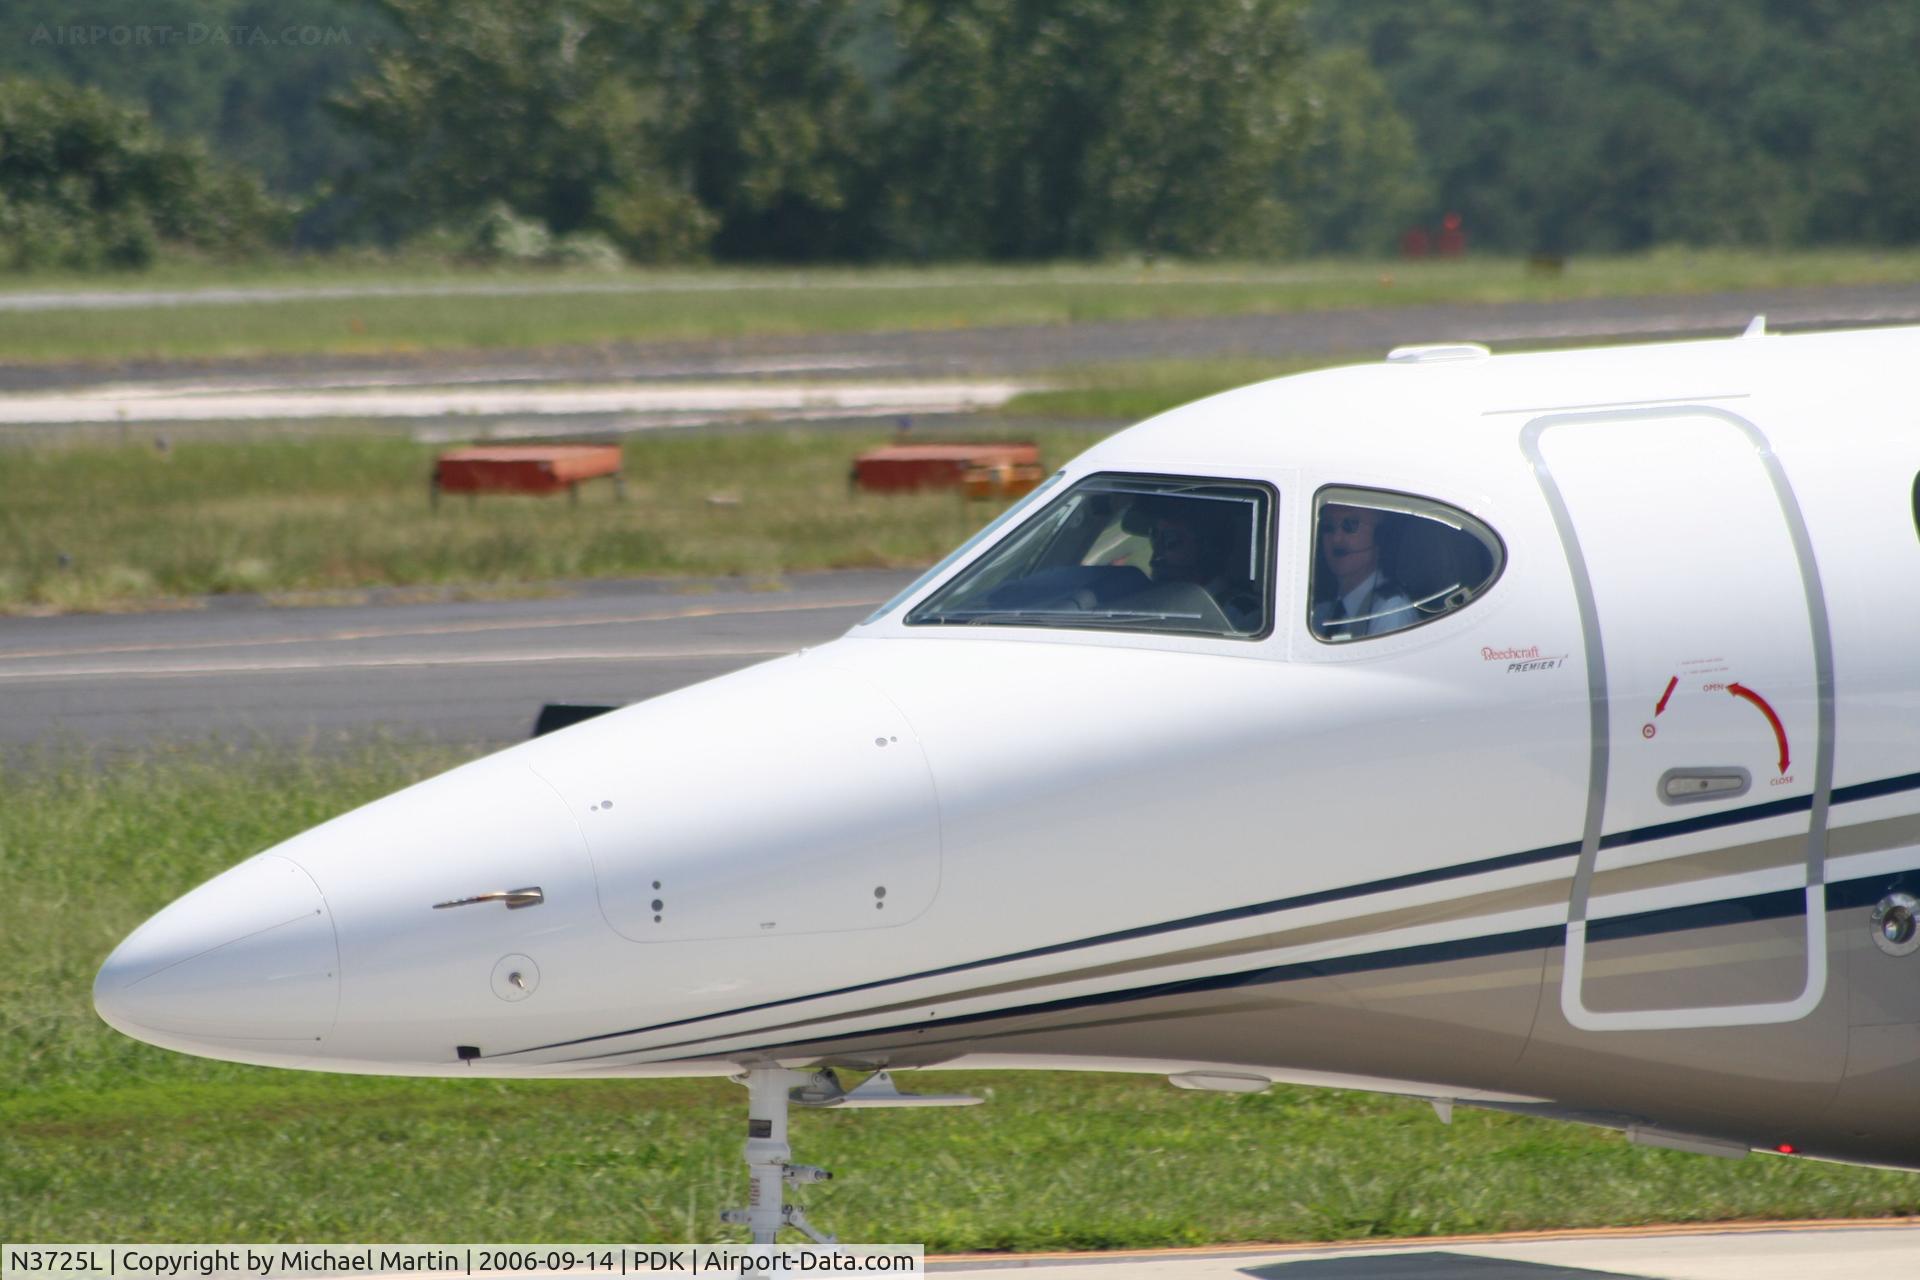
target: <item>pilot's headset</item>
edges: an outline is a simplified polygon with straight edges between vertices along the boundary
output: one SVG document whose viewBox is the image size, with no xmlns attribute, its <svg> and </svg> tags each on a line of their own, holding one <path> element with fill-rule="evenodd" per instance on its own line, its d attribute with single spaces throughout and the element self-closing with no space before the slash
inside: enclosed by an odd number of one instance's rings
<svg viewBox="0 0 1920 1280">
<path fill-rule="evenodd" d="M 1324 504 L 1316 515 L 1313 562 L 1312 597 L 1317 604 L 1333 600 L 1336 591 L 1335 579 L 1325 563 L 1318 528 L 1327 506 L 1340 506 L 1371 511 L 1376 517 L 1373 529 L 1373 545 L 1376 552 L 1376 567 L 1384 580 L 1395 583 L 1399 581 L 1397 567 L 1408 518 L 1397 512 L 1363 503 L 1344 502 Z"/>
<path fill-rule="evenodd" d="M 1153 531 L 1156 524 L 1162 517 L 1174 514 L 1162 500 L 1155 497 L 1135 495 L 1130 500 L 1120 516 L 1120 527 L 1126 533 L 1146 540 L 1151 548 Z"/>
<path fill-rule="evenodd" d="M 1137 565 L 1150 574 L 1153 570 L 1152 562 L 1158 555 L 1160 550 L 1153 542 L 1154 529 L 1159 520 L 1174 513 L 1160 498 L 1141 495 L 1135 495 L 1122 512 L 1119 525 L 1124 532 L 1144 540 L 1148 546 L 1148 559 Z"/>
<path fill-rule="evenodd" d="M 1164 498 L 1139 498 L 1123 520 L 1123 528 L 1151 539 L 1157 523 L 1163 520 L 1176 522 L 1184 528 L 1195 543 L 1194 561 L 1198 565 L 1215 565 L 1225 536 L 1217 504 L 1202 499 Z M 1156 545 L 1156 553 L 1163 550 Z"/>
<path fill-rule="evenodd" d="M 1154 524 L 1161 514 L 1158 501 L 1152 498 L 1134 495 L 1121 513 L 1120 525 L 1124 532 L 1137 536 L 1150 538 Z"/>
</svg>

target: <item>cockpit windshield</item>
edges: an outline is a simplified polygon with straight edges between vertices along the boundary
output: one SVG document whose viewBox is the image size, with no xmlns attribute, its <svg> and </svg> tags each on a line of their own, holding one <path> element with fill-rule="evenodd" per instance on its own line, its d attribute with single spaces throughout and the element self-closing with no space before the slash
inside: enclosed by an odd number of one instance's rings
<svg viewBox="0 0 1920 1280">
<path fill-rule="evenodd" d="M 1271 488 L 1250 482 L 1189 477 L 1101 474 L 1083 480 L 1020 525 L 997 546 L 907 615 L 907 625 L 993 625 L 1145 631 L 1256 638 L 1269 630 L 1272 605 L 1270 551 L 1274 498 Z"/>
</svg>

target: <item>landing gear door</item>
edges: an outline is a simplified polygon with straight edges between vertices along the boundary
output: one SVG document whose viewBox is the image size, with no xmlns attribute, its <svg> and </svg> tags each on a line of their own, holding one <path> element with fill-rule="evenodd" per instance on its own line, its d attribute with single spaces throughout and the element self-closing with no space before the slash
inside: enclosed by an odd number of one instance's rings
<svg viewBox="0 0 1920 1280">
<path fill-rule="evenodd" d="M 1580 602 L 1587 646 L 1593 734 L 1589 811 L 1570 904 L 1561 1003 L 1569 1023 L 1588 1030 L 1641 1030 L 1758 1024 L 1798 1020 L 1819 1004 L 1825 988 L 1824 830 L 1831 775 L 1831 656 L 1817 569 L 1793 493 L 1759 429 L 1731 413 L 1705 409 L 1562 415 L 1536 420 L 1521 435 L 1557 524 Z"/>
</svg>

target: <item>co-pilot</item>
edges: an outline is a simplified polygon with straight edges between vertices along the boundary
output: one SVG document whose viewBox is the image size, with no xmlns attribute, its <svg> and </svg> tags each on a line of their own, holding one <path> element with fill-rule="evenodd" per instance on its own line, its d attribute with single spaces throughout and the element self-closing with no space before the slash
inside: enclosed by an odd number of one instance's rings
<svg viewBox="0 0 1920 1280">
<path fill-rule="evenodd" d="M 1382 634 L 1408 626 L 1418 620 L 1409 595 L 1382 573 L 1380 559 L 1386 513 L 1375 508 L 1330 504 L 1320 510 L 1318 532 L 1319 570 L 1332 585 L 1327 597 L 1314 604 L 1311 618 L 1316 633 L 1321 639 L 1344 640 Z"/>
</svg>

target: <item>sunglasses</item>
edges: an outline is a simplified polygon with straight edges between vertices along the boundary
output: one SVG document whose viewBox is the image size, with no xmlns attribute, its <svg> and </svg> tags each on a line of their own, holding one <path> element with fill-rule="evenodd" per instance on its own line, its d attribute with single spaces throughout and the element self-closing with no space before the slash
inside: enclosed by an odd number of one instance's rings
<svg viewBox="0 0 1920 1280">
<path fill-rule="evenodd" d="M 1374 523 L 1370 517 L 1348 516 L 1339 518 L 1323 517 L 1319 523 L 1319 530 L 1323 535 L 1338 532 L 1347 535 L 1355 534 Z"/>
</svg>

